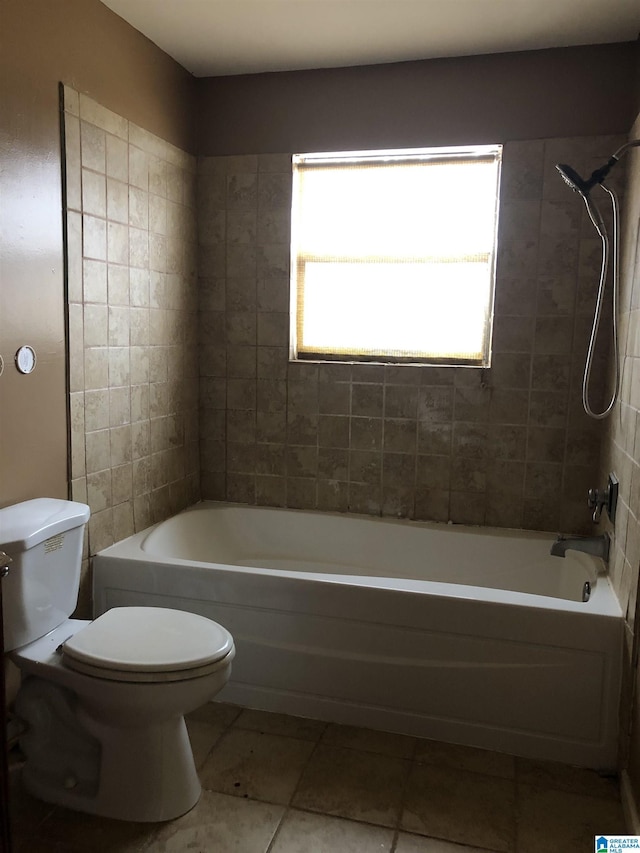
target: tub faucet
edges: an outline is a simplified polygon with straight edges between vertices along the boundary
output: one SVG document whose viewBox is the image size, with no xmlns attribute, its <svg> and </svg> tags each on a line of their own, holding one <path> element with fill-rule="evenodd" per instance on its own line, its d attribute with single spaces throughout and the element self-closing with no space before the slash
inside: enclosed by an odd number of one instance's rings
<svg viewBox="0 0 640 853">
<path fill-rule="evenodd" d="M 599 536 L 587 537 L 566 537 L 560 534 L 556 541 L 552 544 L 550 554 L 564 558 L 567 550 L 576 550 L 591 554 L 595 556 L 600 557 L 606 562 L 608 561 L 610 546 L 610 537 L 607 532 Z"/>
</svg>

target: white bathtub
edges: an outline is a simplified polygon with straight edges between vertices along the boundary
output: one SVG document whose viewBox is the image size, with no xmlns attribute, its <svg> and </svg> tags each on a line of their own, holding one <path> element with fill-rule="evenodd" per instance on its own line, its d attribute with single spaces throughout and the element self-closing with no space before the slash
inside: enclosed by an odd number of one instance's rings
<svg viewBox="0 0 640 853">
<path fill-rule="evenodd" d="M 623 618 L 601 561 L 570 550 L 565 558 L 549 556 L 552 539 L 548 534 L 379 519 L 205 502 L 101 552 L 94 559 L 94 600 L 97 615 L 114 606 L 147 604 L 179 608 L 205 615 L 225 625 L 234 636 L 237 650 L 231 680 L 219 698 L 242 705 L 494 749 L 527 757 L 550 759 L 604 769 L 615 768 Z M 588 602 L 582 600 L 586 581 L 592 589 Z"/>
</svg>

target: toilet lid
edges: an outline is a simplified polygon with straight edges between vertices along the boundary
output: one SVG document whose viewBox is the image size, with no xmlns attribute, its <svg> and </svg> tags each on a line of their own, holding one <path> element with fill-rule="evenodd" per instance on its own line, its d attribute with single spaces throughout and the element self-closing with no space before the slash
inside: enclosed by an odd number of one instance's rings
<svg viewBox="0 0 640 853">
<path fill-rule="evenodd" d="M 135 673 L 170 672 L 201 669 L 227 656 L 233 649 L 233 638 L 225 628 L 212 620 L 189 612 L 157 607 L 122 607 L 109 610 L 66 641 L 62 649 L 72 668 L 74 661 L 100 670 Z"/>
</svg>

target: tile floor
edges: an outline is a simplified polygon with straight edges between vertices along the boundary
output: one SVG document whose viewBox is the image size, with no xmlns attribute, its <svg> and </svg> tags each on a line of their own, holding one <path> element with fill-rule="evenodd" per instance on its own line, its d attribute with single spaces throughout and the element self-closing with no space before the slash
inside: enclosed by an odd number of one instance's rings
<svg viewBox="0 0 640 853">
<path fill-rule="evenodd" d="M 594 834 L 625 834 L 617 782 L 591 771 L 409 737 L 210 703 L 188 717 L 188 727 L 204 790 L 198 805 L 187 815 L 162 825 L 134 824 L 92 817 L 37 802 L 20 789 L 18 765 L 12 772 L 12 824 L 16 853 L 139 853 L 387 853 L 592 853 Z"/>
</svg>

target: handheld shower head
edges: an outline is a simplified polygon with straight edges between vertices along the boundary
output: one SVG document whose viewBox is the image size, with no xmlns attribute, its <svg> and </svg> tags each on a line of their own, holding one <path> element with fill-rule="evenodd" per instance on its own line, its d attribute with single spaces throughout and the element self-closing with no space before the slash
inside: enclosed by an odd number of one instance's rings
<svg viewBox="0 0 640 853">
<path fill-rule="evenodd" d="M 556 169 L 567 185 L 574 191 L 579 193 L 585 198 L 593 185 L 590 181 L 584 180 L 573 168 L 566 164 L 556 164 Z"/>
<path fill-rule="evenodd" d="M 594 201 L 589 197 L 589 193 L 593 186 L 602 181 L 612 166 L 618 161 L 612 158 L 605 166 L 598 170 L 594 171 L 588 180 L 583 179 L 574 169 L 566 164 L 556 164 L 556 168 L 560 175 L 568 186 L 574 191 L 580 194 L 585 204 L 587 211 L 594 226 L 599 233 L 604 236 L 605 225 L 601 213 Z"/>
<path fill-rule="evenodd" d="M 603 166 L 598 169 L 594 170 L 589 178 L 585 180 L 571 167 L 566 164 L 556 164 L 556 168 L 559 173 L 565 182 L 570 188 L 579 193 L 585 198 L 593 187 L 597 184 L 601 184 L 607 176 L 611 169 L 619 160 L 614 154 Z"/>
</svg>

